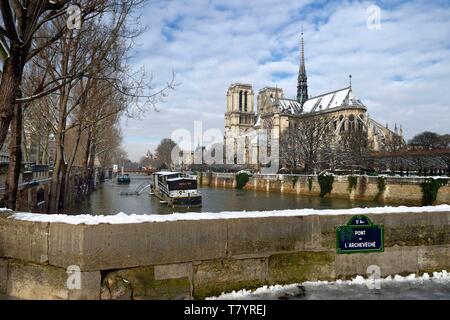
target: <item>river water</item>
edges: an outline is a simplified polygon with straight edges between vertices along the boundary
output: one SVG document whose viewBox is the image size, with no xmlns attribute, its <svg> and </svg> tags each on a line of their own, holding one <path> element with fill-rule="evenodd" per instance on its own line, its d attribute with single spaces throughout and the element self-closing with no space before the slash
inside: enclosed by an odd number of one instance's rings
<svg viewBox="0 0 450 320">
<path fill-rule="evenodd" d="M 375 202 L 357 201 L 342 199 L 321 198 L 316 196 L 302 196 L 289 194 L 272 193 L 261 191 L 228 189 L 201 187 L 203 204 L 201 208 L 188 209 L 193 212 L 251 211 L 255 211 L 311 208 L 318 209 L 344 209 L 356 207 L 368 207 L 381 206 Z M 104 183 L 86 199 L 66 211 L 67 213 L 76 214 L 109 215 L 124 212 L 130 214 L 169 214 L 175 212 L 184 212 L 188 210 L 181 208 L 173 209 L 162 203 L 155 196 L 151 196 L 148 189 L 138 196 L 134 195 L 123 195 L 127 193 L 133 193 L 139 185 L 150 182 L 150 177 L 146 176 L 132 175 L 130 185 L 120 185 L 113 181 L 109 180 Z"/>
</svg>

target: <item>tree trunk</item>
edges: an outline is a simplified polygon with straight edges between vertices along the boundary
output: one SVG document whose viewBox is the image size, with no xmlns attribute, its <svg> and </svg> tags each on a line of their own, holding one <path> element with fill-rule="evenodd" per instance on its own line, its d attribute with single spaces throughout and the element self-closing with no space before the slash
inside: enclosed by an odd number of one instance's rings
<svg viewBox="0 0 450 320">
<path fill-rule="evenodd" d="M 7 136 L 10 125 L 14 115 L 14 107 L 17 91 L 20 86 L 22 76 L 23 68 L 17 56 L 19 56 L 19 52 L 14 47 L 11 51 L 11 58 L 6 60 L 0 82 L 0 149 L 2 148 Z"/>
<path fill-rule="evenodd" d="M 73 196 L 72 192 L 67 192 L 67 190 L 70 190 L 70 177 L 74 162 L 75 162 L 76 157 L 79 147 L 82 132 L 81 125 L 80 125 L 77 130 L 77 136 L 76 140 L 75 145 L 72 152 L 71 157 L 69 160 L 69 164 L 67 166 L 65 175 L 64 190 L 62 194 L 66 195 L 64 197 L 64 203 L 68 203 L 70 199 L 69 198 L 69 194 L 72 198 Z"/>
<path fill-rule="evenodd" d="M 50 188 L 49 196 L 49 200 L 48 213 L 57 213 L 59 198 L 60 187 L 59 187 L 61 168 L 63 160 L 63 149 L 61 146 L 62 143 L 60 135 L 58 134 L 55 141 L 56 147 L 56 154 Z"/>
<path fill-rule="evenodd" d="M 5 185 L 4 203 L 8 208 L 12 210 L 16 210 L 16 206 L 18 189 L 20 174 L 22 163 L 22 105 L 15 105 L 13 112 L 13 117 L 11 129 L 11 139 L 9 149 L 9 153 L 10 157 Z"/>
<path fill-rule="evenodd" d="M 89 157 L 91 149 L 92 129 L 90 128 L 88 133 L 86 149 L 85 150 L 83 162 L 83 170 L 82 174 L 83 184 L 87 186 L 89 186 L 89 167 L 88 169 L 89 161 Z"/>
<path fill-rule="evenodd" d="M 89 191 L 93 190 L 95 187 L 94 182 L 94 178 L 95 172 L 94 172 L 96 153 L 96 148 L 95 139 L 94 137 L 91 143 L 91 147 L 89 161 L 89 170 L 88 168 L 89 176 Z"/>
<path fill-rule="evenodd" d="M 61 173 L 60 175 L 61 179 L 59 187 L 60 188 L 59 192 L 59 196 L 57 204 L 58 206 L 58 211 L 63 209 L 65 206 L 66 202 L 65 200 L 67 196 L 66 193 L 66 183 L 66 177 L 68 174 L 67 169 L 68 165 L 64 160 L 61 164 Z"/>
<path fill-rule="evenodd" d="M 48 209 L 49 213 L 57 213 L 61 206 L 61 188 L 63 191 L 61 180 L 65 177 L 61 175 L 65 172 L 66 163 L 64 145 L 65 141 L 65 134 L 67 117 L 66 113 L 68 100 L 68 95 L 64 87 L 60 96 L 65 97 L 60 100 L 60 108 L 58 124 L 58 131 L 56 135 L 56 156 L 53 174 L 52 177 L 49 198 L 49 205 Z"/>
<path fill-rule="evenodd" d="M 43 164 L 46 165 L 50 165 L 50 155 L 49 153 L 50 135 L 49 131 L 46 131 L 46 137 L 44 149 L 42 153 L 42 157 L 40 161 L 42 165 Z"/>
</svg>

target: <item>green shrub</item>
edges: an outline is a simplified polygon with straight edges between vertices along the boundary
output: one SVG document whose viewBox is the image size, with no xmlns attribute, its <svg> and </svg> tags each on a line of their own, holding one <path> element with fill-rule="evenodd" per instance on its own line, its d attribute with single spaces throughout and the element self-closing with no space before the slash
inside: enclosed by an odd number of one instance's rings
<svg viewBox="0 0 450 320">
<path fill-rule="evenodd" d="M 377 182 L 379 194 L 381 194 L 385 191 L 386 187 L 386 181 L 385 177 L 378 177 L 377 180 Z"/>
<path fill-rule="evenodd" d="M 375 201 L 379 201 L 381 196 L 382 196 L 386 188 L 386 178 L 382 176 L 381 176 L 377 178 L 377 180 L 378 192 L 375 198 Z"/>
<path fill-rule="evenodd" d="M 310 193 L 312 191 L 313 183 L 313 177 L 308 177 L 308 187 Z"/>
<path fill-rule="evenodd" d="M 440 188 L 448 183 L 448 179 L 438 179 L 428 178 L 421 184 L 423 197 L 422 199 L 422 203 L 424 206 L 428 205 L 432 205 L 436 200 L 438 192 Z"/>
<path fill-rule="evenodd" d="M 324 197 L 327 194 L 331 193 L 333 186 L 334 180 L 334 176 L 331 174 L 326 172 L 324 173 L 319 174 L 318 179 L 321 191 L 320 192 L 320 197 Z"/>
<path fill-rule="evenodd" d="M 236 176 L 236 188 L 239 189 L 243 189 L 249 180 L 251 175 L 246 172 L 239 172 Z"/>
<path fill-rule="evenodd" d="M 358 177 L 356 176 L 348 176 L 348 189 L 350 193 L 353 189 L 356 189 L 358 181 Z"/>
</svg>

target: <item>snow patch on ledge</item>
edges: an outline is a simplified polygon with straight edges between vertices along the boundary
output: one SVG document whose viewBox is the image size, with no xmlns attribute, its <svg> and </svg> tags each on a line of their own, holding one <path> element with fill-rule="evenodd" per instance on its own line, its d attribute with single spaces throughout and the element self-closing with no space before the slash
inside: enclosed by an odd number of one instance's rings
<svg viewBox="0 0 450 320">
<path fill-rule="evenodd" d="M 89 215 L 53 215 L 25 213 L 14 213 L 8 218 L 25 221 L 58 223 L 95 225 L 98 224 L 126 224 L 150 222 L 159 222 L 197 220 L 231 219 L 248 218 L 273 217 L 287 217 L 317 215 L 346 215 L 369 214 L 382 214 L 389 213 L 393 214 L 406 213 L 429 212 L 450 212 L 450 205 L 438 205 L 440 206 L 416 207 L 408 207 L 404 206 L 396 207 L 357 208 L 347 209 L 327 209 L 323 210 L 309 209 L 284 210 L 278 211 L 249 211 L 231 212 L 209 213 L 177 213 L 166 215 L 152 214 L 148 215 L 126 214 L 122 212 L 115 215 L 101 215 L 97 216 Z"/>
<path fill-rule="evenodd" d="M 301 283 L 282 285 L 264 286 L 254 290 L 248 290 L 244 289 L 227 293 L 223 293 L 219 296 L 206 298 L 209 300 L 243 300 L 266 299 L 277 299 L 283 295 L 290 295 L 298 293 L 298 286 L 300 285 L 309 288 L 320 287 L 331 288 L 337 285 L 342 290 L 346 286 L 364 286 L 373 285 L 375 281 L 379 281 L 380 285 L 382 286 L 386 284 L 399 284 L 403 283 L 416 284 L 423 284 L 430 281 L 437 283 L 441 283 L 446 284 L 450 283 L 450 273 L 443 269 L 442 272 L 433 272 L 432 276 L 426 272 L 422 276 L 418 276 L 414 273 L 404 277 L 399 275 L 391 276 L 377 280 L 366 278 L 359 276 L 346 281 L 341 280 L 331 281 L 309 281 Z"/>
</svg>

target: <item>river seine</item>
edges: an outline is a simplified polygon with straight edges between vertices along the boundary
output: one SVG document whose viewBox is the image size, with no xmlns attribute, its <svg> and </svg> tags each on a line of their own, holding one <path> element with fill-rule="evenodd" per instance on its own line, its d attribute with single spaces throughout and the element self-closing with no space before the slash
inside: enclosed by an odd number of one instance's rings
<svg viewBox="0 0 450 320">
<path fill-rule="evenodd" d="M 71 208 L 67 209 L 65 213 L 76 214 L 109 215 L 121 212 L 132 214 L 167 214 L 186 211 L 199 212 L 246 211 L 256 211 L 313 208 L 318 209 L 342 209 L 358 207 L 368 207 L 381 206 L 377 202 L 356 201 L 341 199 L 321 198 L 317 196 L 305 196 L 248 190 L 242 190 L 204 187 L 200 189 L 202 196 L 203 206 L 199 208 L 184 209 L 178 208 L 173 209 L 162 203 L 158 199 L 150 194 L 148 189 L 140 195 L 123 195 L 133 193 L 139 185 L 151 182 L 149 176 L 132 175 L 130 185 L 120 185 L 113 181 L 109 180 L 104 183 L 87 198 Z"/>
</svg>

